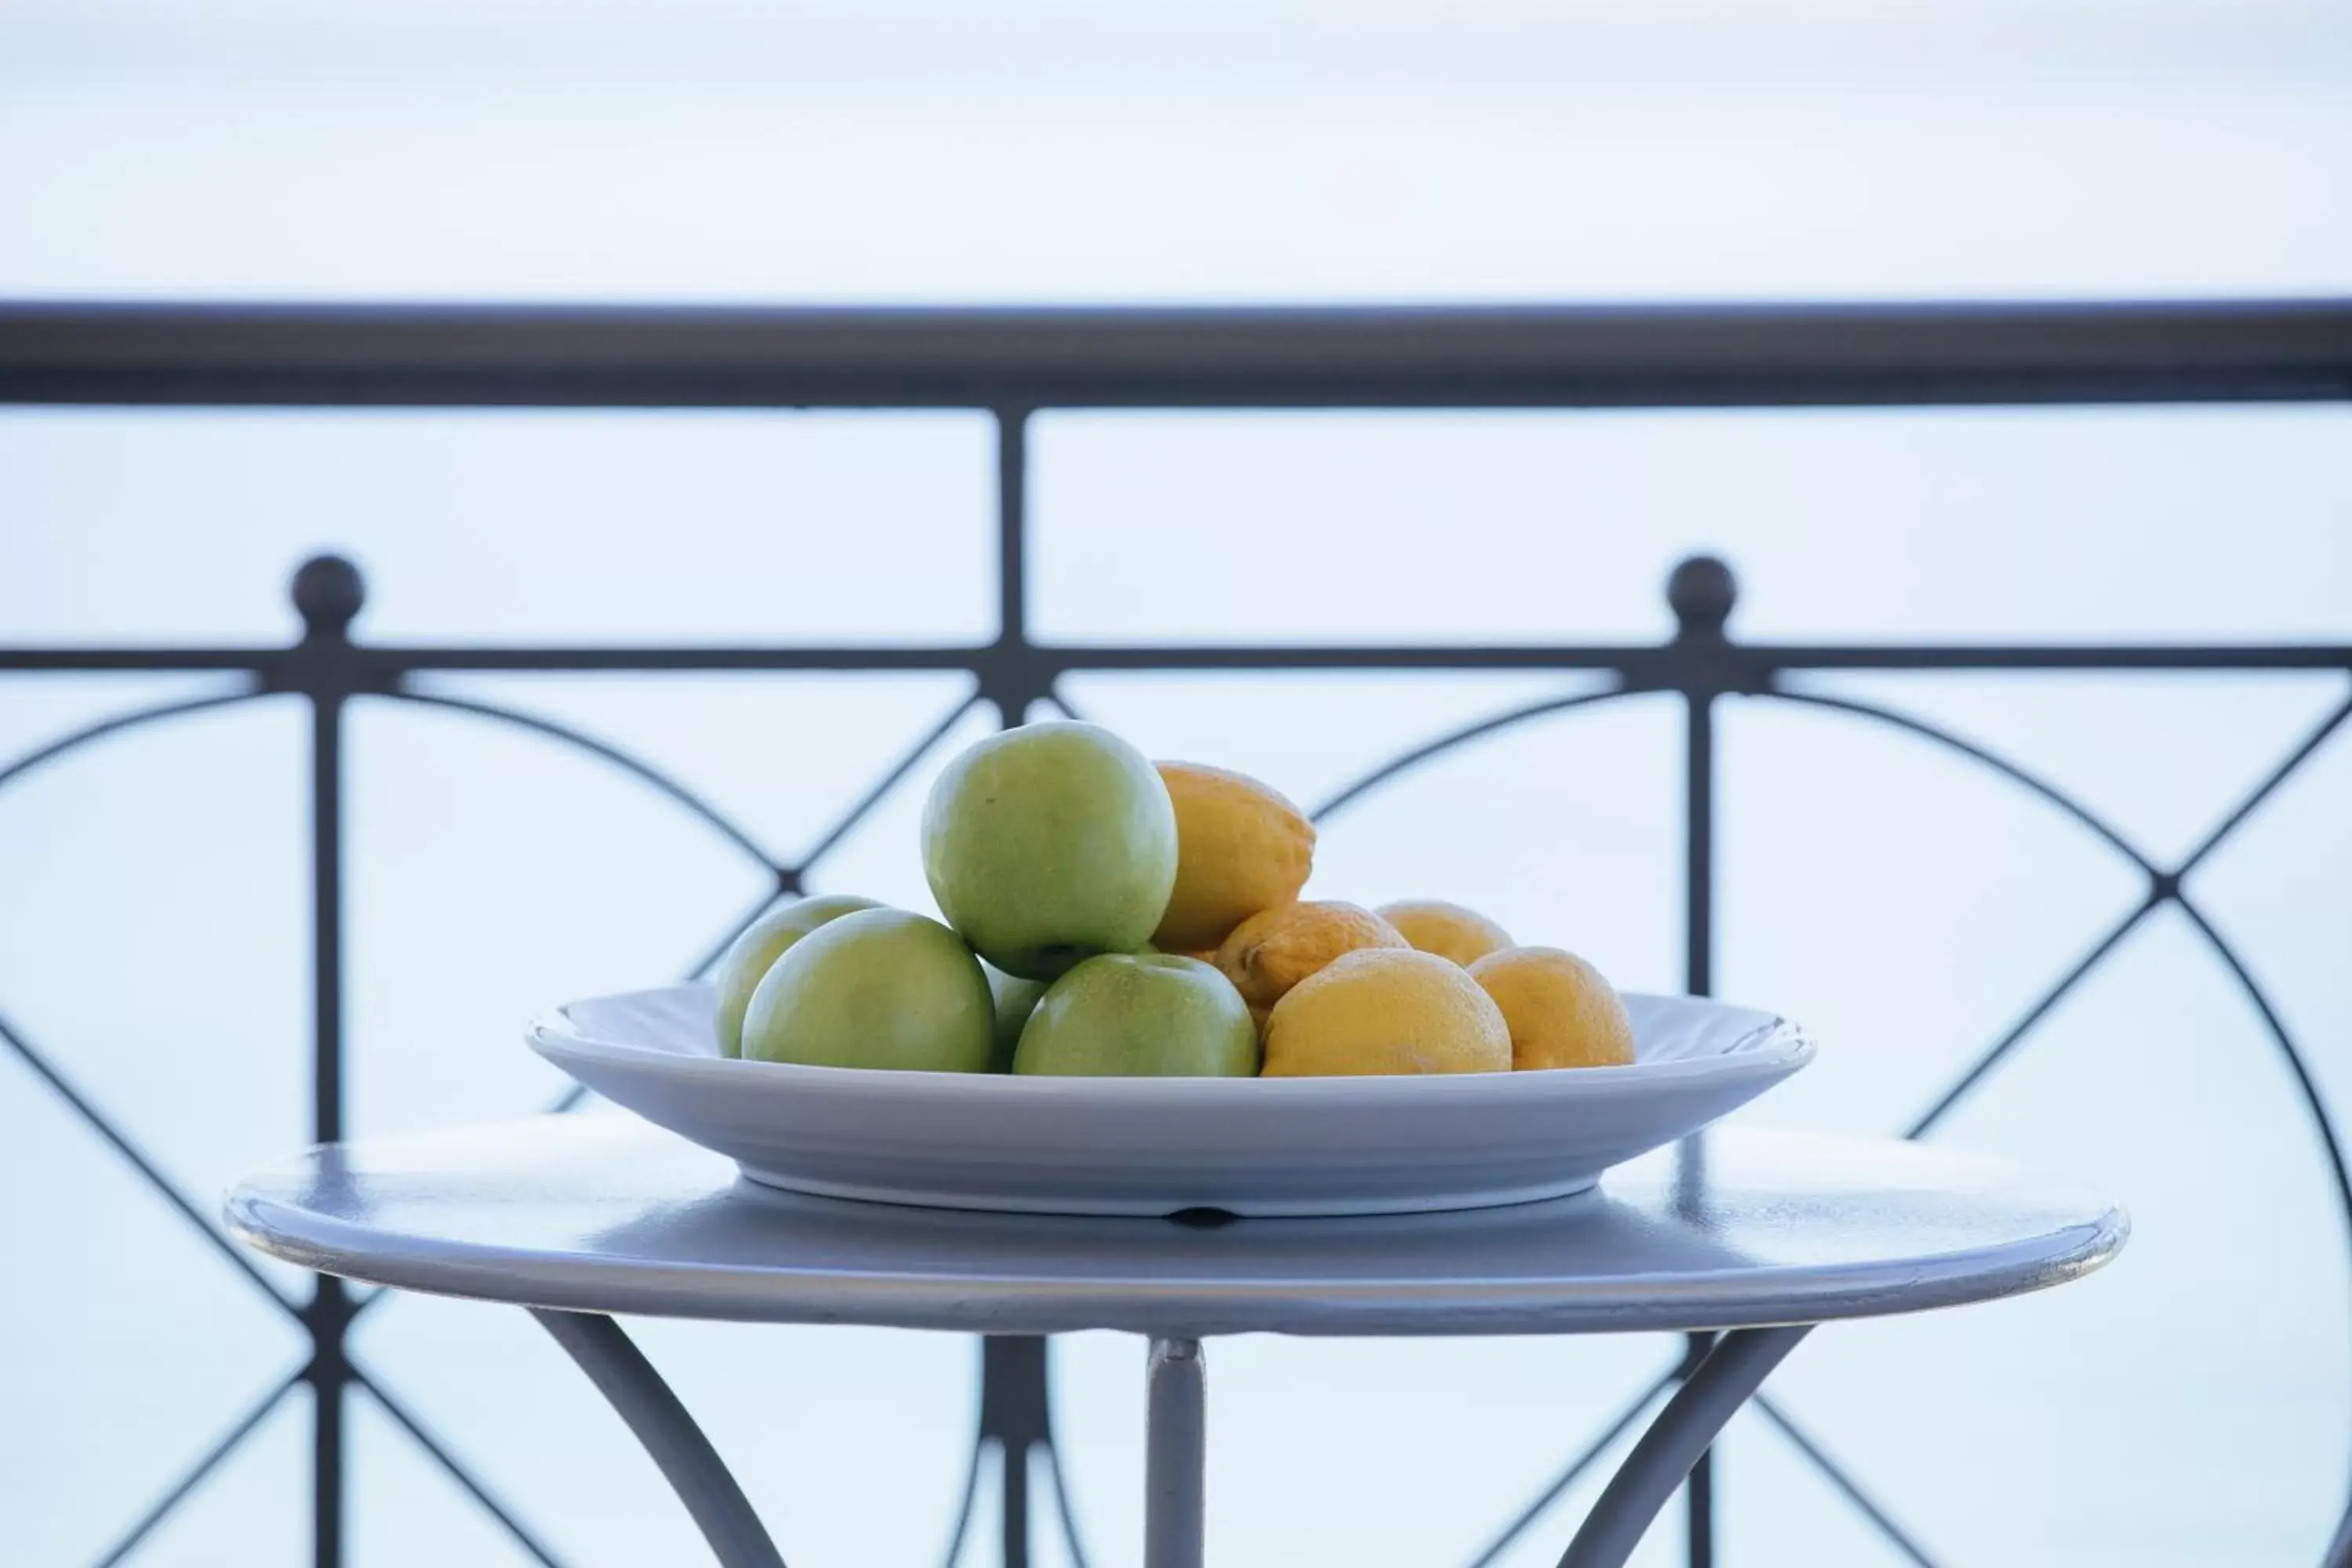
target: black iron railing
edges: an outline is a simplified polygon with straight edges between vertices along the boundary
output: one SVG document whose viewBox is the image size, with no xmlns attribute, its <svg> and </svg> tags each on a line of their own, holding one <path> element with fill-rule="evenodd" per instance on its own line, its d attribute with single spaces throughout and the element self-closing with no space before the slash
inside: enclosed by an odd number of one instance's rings
<svg viewBox="0 0 2352 1568">
<path fill-rule="evenodd" d="M 782 898 L 978 703 L 1015 724 L 1037 701 L 1063 708 L 1062 677 L 1088 670 L 1457 669 L 1601 672 L 1608 683 L 1491 716 L 1418 745 L 1322 802 L 1319 817 L 1450 748 L 1512 726 L 1644 693 L 1673 693 L 1685 708 L 1685 984 L 1696 994 L 1712 988 L 1715 894 L 1715 710 L 1727 699 L 1798 703 L 1888 725 L 1996 773 L 2091 832 L 2144 878 L 2144 894 L 1902 1131 L 1923 1136 L 2022 1045 L 2035 1026 L 2145 919 L 2177 908 L 2243 992 L 2292 1076 L 2352 1247 L 2352 1188 L 2341 1142 L 2300 1047 L 2231 944 L 2185 889 L 2183 880 L 2352 718 L 2352 691 L 2183 859 L 2162 861 L 2028 767 L 1902 710 L 1793 686 L 1789 676 L 1824 670 L 2336 670 L 2352 678 L 2352 645 L 1774 645 L 1728 636 L 1736 584 L 1719 561 L 1686 560 L 1666 585 L 1677 631 L 1658 645 L 1314 646 L 1056 646 L 1033 637 L 1025 594 L 1027 431 L 1038 409 L 1112 406 L 1474 408 L 1486 407 L 1849 405 L 2352 400 L 2352 302 L 1745 309 L 957 311 L 0 306 L 0 403 L 171 405 L 968 407 L 993 416 L 998 431 L 997 637 L 979 645 L 890 647 L 388 647 L 352 637 L 364 586 L 351 563 L 323 555 L 302 565 L 291 590 L 306 632 L 289 647 L 0 647 L 0 671 L 215 671 L 220 691 L 121 714 L 65 735 L 0 768 L 0 785 L 107 735 L 273 694 L 302 700 L 310 711 L 314 1137 L 333 1140 L 344 1129 L 342 721 L 352 701 L 416 702 L 526 727 L 625 771 L 698 816 L 765 868 Z M 971 687 L 804 856 L 778 858 L 659 766 L 551 718 L 422 689 L 415 678 L 437 671 L 931 670 L 966 671 Z M 352 1390 L 375 1400 L 540 1562 L 557 1558 L 349 1348 L 350 1327 L 372 1304 L 328 1277 L 291 1298 L 236 1252 L 210 1218 L 0 1006 L 0 1039 L 310 1339 L 309 1363 L 239 1419 L 99 1560 L 121 1562 L 299 1384 L 313 1389 L 313 1556 L 319 1568 L 345 1561 L 343 1414 Z M 1028 1561 L 1027 1453 L 1053 1458 L 1042 1341 L 987 1344 L 978 1443 L 1004 1450 L 1002 1554 L 1009 1564 Z M 1926 1564 L 1930 1553 L 1769 1396 L 1759 1406 L 1902 1555 Z M 1638 1415 L 1639 1406 L 1597 1436 L 1477 1561 L 1491 1562 Z M 1688 1561 L 1715 1562 L 1711 1469 L 1702 1461 L 1688 1487 Z M 2334 1563 L 2352 1549 L 2352 1504 L 2336 1542 L 2312 1544 Z"/>
</svg>

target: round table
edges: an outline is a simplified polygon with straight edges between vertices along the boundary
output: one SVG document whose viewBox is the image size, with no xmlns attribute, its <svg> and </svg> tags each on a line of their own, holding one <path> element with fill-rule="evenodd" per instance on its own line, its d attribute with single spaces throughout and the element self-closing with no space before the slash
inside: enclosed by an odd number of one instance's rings
<svg viewBox="0 0 2352 1568">
<path fill-rule="evenodd" d="M 2127 1219 L 2102 1196 L 2035 1179 L 2007 1164 L 1911 1143 L 1723 1129 L 1611 1172 L 1597 1191 L 1548 1202 L 1449 1214 L 1322 1219 L 1090 1218 L 922 1210 L 791 1194 L 741 1181 L 730 1162 L 623 1115 L 594 1113 L 314 1148 L 251 1174 L 228 1199 L 228 1222 L 246 1243 L 304 1268 L 387 1286 L 527 1307 L 610 1400 L 675 1487 L 726 1568 L 781 1568 L 782 1560 L 716 1452 L 609 1313 L 1034 1334 L 1110 1328 L 1148 1338 L 1146 1568 L 1196 1568 L 1202 1553 L 1204 1338 L 1243 1332 L 1385 1335 L 1725 1331 L 1624 1461 L 1561 1559 L 1564 1568 L 1619 1565 L 1727 1421 L 1813 1324 L 1981 1301 L 2062 1283 L 2100 1267 L 2123 1245 Z"/>
</svg>

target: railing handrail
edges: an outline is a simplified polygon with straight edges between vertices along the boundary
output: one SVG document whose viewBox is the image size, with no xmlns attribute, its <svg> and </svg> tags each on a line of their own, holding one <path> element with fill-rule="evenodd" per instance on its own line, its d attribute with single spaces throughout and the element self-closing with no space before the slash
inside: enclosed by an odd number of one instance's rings
<svg viewBox="0 0 2352 1568">
<path fill-rule="evenodd" d="M 205 405 L 1076 407 L 1563 407 L 1992 405 L 2352 400 L 2352 299 L 2211 300 L 1519 306 L 964 308 L 777 308 L 358 303 L 0 302 L 0 403 Z"/>
</svg>

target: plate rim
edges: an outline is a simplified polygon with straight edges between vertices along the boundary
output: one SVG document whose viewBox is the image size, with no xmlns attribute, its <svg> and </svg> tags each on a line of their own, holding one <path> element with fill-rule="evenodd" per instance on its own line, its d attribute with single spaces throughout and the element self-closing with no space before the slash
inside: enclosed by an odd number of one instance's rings
<svg viewBox="0 0 2352 1568">
<path fill-rule="evenodd" d="M 569 1009 L 588 1004 L 666 995 L 709 988 L 692 982 L 607 994 L 567 1002 L 530 1020 L 524 1041 L 534 1053 L 562 1069 L 567 1057 L 616 1068 L 656 1071 L 674 1078 L 814 1092 L 912 1094 L 921 1091 L 1043 1101 L 1114 1097 L 1171 1104 L 1286 1097 L 1324 1103 L 1411 1097 L 1458 1100 L 1538 1094 L 1549 1099 L 1611 1098 L 1696 1080 L 1720 1082 L 1789 1076 L 1814 1060 L 1819 1046 L 1802 1027 L 1783 1016 L 1709 997 L 1679 996 L 1656 999 L 1709 1005 L 1759 1015 L 1764 1020 L 1722 1051 L 1702 1057 L 1610 1066 L 1467 1073 L 1306 1076 L 1276 1078 L 1062 1076 L 855 1068 L 690 1055 L 586 1034 Z"/>
</svg>

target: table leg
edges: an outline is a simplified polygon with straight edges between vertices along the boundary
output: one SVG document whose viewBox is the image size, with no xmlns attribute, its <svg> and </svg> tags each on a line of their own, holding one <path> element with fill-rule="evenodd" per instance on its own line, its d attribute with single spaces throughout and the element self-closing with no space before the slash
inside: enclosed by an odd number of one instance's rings
<svg viewBox="0 0 2352 1568">
<path fill-rule="evenodd" d="M 530 1309 L 531 1315 L 549 1331 L 625 1420 L 688 1509 L 723 1568 L 785 1568 L 781 1556 L 721 1459 L 657 1372 L 615 1322 L 604 1315 Z"/>
<path fill-rule="evenodd" d="M 1192 1339 L 1156 1339 L 1151 1342 L 1147 1384 L 1147 1431 L 1144 1568 L 1200 1568 L 1202 1563 L 1205 1447 L 1203 1362 L 1201 1342 Z"/>
<path fill-rule="evenodd" d="M 1652 1522 L 1723 1427 L 1810 1329 L 1811 1324 L 1737 1331 L 1721 1336 L 1641 1439 L 1603 1492 L 1559 1561 L 1559 1568 L 1622 1568 Z"/>
</svg>

